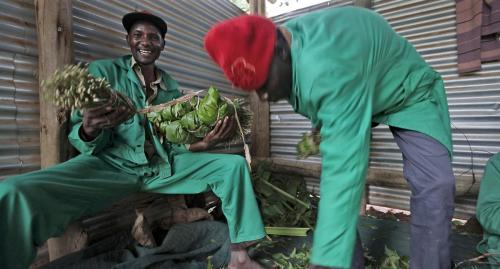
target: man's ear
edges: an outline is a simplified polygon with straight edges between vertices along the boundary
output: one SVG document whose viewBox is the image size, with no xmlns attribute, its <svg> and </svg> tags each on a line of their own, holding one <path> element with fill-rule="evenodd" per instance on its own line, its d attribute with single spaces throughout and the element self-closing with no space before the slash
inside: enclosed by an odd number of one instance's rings
<svg viewBox="0 0 500 269">
<path fill-rule="evenodd" d="M 126 41 L 129 46 L 130 46 L 129 37 L 128 33 L 127 35 L 126 33 Z"/>
</svg>

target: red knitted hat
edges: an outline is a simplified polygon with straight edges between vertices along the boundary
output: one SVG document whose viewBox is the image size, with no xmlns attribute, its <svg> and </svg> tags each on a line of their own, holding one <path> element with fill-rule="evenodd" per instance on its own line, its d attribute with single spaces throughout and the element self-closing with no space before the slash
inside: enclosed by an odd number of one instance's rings
<svg viewBox="0 0 500 269">
<path fill-rule="evenodd" d="M 276 26 L 272 21 L 262 16 L 250 15 L 244 15 L 221 22 L 212 27 L 205 36 L 205 48 L 214 61 L 221 67 L 225 75 L 235 86 L 248 91 L 259 89 L 266 82 L 270 65 L 273 57 L 276 38 Z"/>
</svg>

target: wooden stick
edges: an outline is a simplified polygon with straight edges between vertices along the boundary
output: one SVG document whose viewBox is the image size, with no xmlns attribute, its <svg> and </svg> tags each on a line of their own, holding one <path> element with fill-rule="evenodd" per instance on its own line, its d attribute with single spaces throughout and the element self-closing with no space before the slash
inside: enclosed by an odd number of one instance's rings
<svg viewBox="0 0 500 269">
<path fill-rule="evenodd" d="M 204 90 L 200 90 L 195 92 L 184 95 L 176 99 L 169 101 L 169 102 L 153 106 L 148 107 L 138 111 L 138 113 L 143 114 L 147 114 L 147 113 L 160 111 L 166 107 L 169 106 L 174 105 L 178 103 L 184 102 L 195 96 L 198 96 Z"/>
</svg>

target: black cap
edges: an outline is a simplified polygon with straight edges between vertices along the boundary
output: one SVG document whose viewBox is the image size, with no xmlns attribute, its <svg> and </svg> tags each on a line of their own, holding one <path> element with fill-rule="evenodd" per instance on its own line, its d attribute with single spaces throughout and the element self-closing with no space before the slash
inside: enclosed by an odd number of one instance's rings
<svg viewBox="0 0 500 269">
<path fill-rule="evenodd" d="M 159 17 L 152 14 L 146 11 L 136 11 L 127 14 L 123 16 L 122 21 L 122 23 L 127 32 L 128 33 L 135 22 L 140 21 L 146 21 L 151 23 L 157 27 L 161 34 L 163 38 L 164 38 L 167 31 L 167 25 L 165 21 Z"/>
</svg>

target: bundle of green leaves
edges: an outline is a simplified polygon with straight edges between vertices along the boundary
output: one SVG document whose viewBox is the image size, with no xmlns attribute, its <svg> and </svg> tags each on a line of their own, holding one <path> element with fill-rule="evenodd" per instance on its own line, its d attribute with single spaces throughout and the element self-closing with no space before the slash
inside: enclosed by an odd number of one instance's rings
<svg viewBox="0 0 500 269">
<path fill-rule="evenodd" d="M 217 122 L 225 117 L 234 115 L 238 117 L 244 136 L 250 132 L 251 124 L 251 114 L 249 110 L 241 105 L 242 101 L 238 99 L 231 100 L 221 96 L 218 90 L 214 87 L 210 87 L 206 95 L 202 99 L 196 95 L 153 107 L 147 108 L 147 117 L 163 138 L 172 143 L 187 144 L 198 141 L 205 137 L 207 133 L 213 129 Z M 239 132 L 234 132 L 232 140 L 239 139 Z"/>
<path fill-rule="evenodd" d="M 319 148 L 320 138 L 319 134 L 314 134 L 310 132 L 308 133 L 303 133 L 303 135 L 296 148 L 297 150 L 298 157 L 302 159 L 308 158 L 310 156 L 314 155 L 319 154 Z"/>
<path fill-rule="evenodd" d="M 56 70 L 52 75 L 42 82 L 43 90 L 43 94 L 46 99 L 52 102 L 59 108 L 65 110 L 69 110 L 82 109 L 100 106 L 110 101 L 110 99 L 114 108 L 125 106 L 135 111 L 134 105 L 128 97 L 112 89 L 107 81 L 103 78 L 96 78 L 89 74 L 88 69 L 79 64 L 74 65 L 68 65 L 61 69 Z"/>
</svg>

